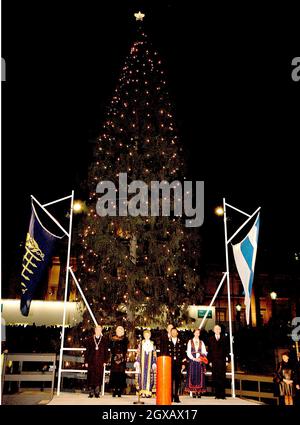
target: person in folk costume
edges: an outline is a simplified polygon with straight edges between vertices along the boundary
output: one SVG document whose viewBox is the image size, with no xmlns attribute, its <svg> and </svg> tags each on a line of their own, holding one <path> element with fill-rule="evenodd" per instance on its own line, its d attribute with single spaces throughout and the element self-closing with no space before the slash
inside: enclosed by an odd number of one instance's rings
<svg viewBox="0 0 300 425">
<path fill-rule="evenodd" d="M 86 350 L 84 356 L 85 365 L 88 370 L 87 375 L 87 380 L 89 391 L 89 398 L 94 397 L 99 398 L 100 394 L 100 390 L 102 383 L 103 378 L 104 364 L 107 363 L 109 354 L 108 351 L 108 343 L 107 338 L 103 336 L 102 331 L 102 327 L 99 325 L 97 325 L 94 330 L 94 334 L 89 338 L 85 341 L 85 346 Z"/>
<path fill-rule="evenodd" d="M 168 344 L 171 339 L 171 330 L 175 327 L 171 324 L 168 324 L 166 329 L 162 330 L 161 333 L 159 343 L 159 351 L 158 355 L 161 356 L 165 355 L 169 355 L 168 346 Z"/>
<path fill-rule="evenodd" d="M 187 377 L 187 390 L 191 393 L 194 398 L 200 398 L 202 393 L 206 391 L 205 380 L 205 376 L 206 368 L 205 366 L 208 362 L 207 357 L 207 353 L 206 348 L 204 342 L 200 338 L 200 329 L 196 329 L 194 332 L 194 337 L 188 341 L 187 348 L 187 356 L 189 360 L 188 372 Z"/>
<path fill-rule="evenodd" d="M 127 353 L 128 343 L 128 339 L 125 335 L 125 329 L 121 326 L 117 326 L 115 335 L 111 339 L 110 343 L 111 357 L 111 366 L 110 381 L 110 385 L 113 390 L 113 397 L 121 397 L 122 392 L 126 387 L 126 372 L 125 374 L 126 367 Z"/>
<path fill-rule="evenodd" d="M 179 396 L 179 390 L 181 379 L 181 372 L 185 369 L 186 361 L 186 347 L 179 337 L 178 339 L 178 331 L 176 328 L 172 328 L 171 333 L 171 338 L 168 342 L 168 354 L 172 359 L 172 401 L 177 402 L 175 403 L 180 403 Z"/>
<path fill-rule="evenodd" d="M 277 368 L 275 375 L 274 382 L 278 385 L 279 389 L 279 396 L 284 398 L 284 405 L 293 405 L 293 398 L 295 394 L 294 387 L 294 381 L 295 373 L 294 368 L 291 362 L 289 356 L 290 358 L 289 352 L 282 353 L 282 359 Z"/>
<path fill-rule="evenodd" d="M 215 325 L 213 330 L 215 334 L 209 338 L 208 345 L 208 359 L 209 363 L 212 368 L 212 381 L 215 393 L 215 399 L 225 399 L 226 373 L 226 369 L 229 353 L 229 348 L 227 338 L 221 334 L 221 328 L 219 325 Z"/>
<path fill-rule="evenodd" d="M 150 340 L 151 336 L 151 331 L 146 329 L 143 333 L 144 338 L 139 345 L 137 352 L 137 356 L 136 361 L 134 365 L 138 374 L 138 389 L 142 397 L 152 397 L 152 390 L 154 383 L 154 374 L 156 367 L 156 350 L 153 341 Z"/>
</svg>

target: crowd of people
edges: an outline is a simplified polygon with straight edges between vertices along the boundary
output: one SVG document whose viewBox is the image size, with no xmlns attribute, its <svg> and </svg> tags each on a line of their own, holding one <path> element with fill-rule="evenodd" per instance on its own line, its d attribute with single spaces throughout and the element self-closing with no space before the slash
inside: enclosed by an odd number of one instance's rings
<svg viewBox="0 0 300 425">
<path fill-rule="evenodd" d="M 128 348 L 136 348 L 133 361 L 137 377 L 136 388 L 142 397 L 151 397 L 155 379 L 157 357 L 162 354 L 172 357 L 172 397 L 174 402 L 178 402 L 180 389 L 184 388 L 191 397 L 200 398 L 202 394 L 206 392 L 206 372 L 208 368 L 212 371 L 212 381 L 215 397 L 221 399 L 225 398 L 226 368 L 230 360 L 228 338 L 222 327 L 216 326 L 209 332 L 197 329 L 193 333 L 191 330 L 179 331 L 171 324 L 165 330 L 136 328 L 135 334 L 136 346 L 129 345 L 129 341 L 122 326 L 114 328 L 107 328 L 97 327 L 82 334 L 80 340 L 80 345 L 86 347 L 84 358 L 85 366 L 88 370 L 88 380 L 89 396 L 99 397 L 103 376 L 103 364 L 106 363 L 110 372 L 109 384 L 113 397 L 121 397 L 126 387 L 126 362 L 128 368 Z M 34 326 L 7 326 L 6 331 L 6 340 L 2 345 L 2 351 L 17 352 L 52 352 L 59 353 L 61 328 L 52 326 Z M 274 395 L 279 397 L 281 403 L 289 405 L 300 397 L 300 380 L 299 363 L 291 351 L 286 351 L 282 357 L 277 367 L 270 365 L 269 373 L 273 373 L 274 379 Z M 244 329 L 235 335 L 235 356 L 241 364 L 247 361 L 246 352 L 252 353 L 253 365 L 256 369 L 256 373 L 264 373 L 259 368 L 260 362 L 256 354 L 248 348 L 255 343 L 256 348 L 261 345 L 261 349 L 256 349 L 261 360 L 268 350 L 262 344 L 268 344 L 272 348 L 272 334 L 268 333 L 270 339 L 264 338 L 266 329 Z M 71 337 L 67 338 L 72 345 Z"/>
<path fill-rule="evenodd" d="M 191 397 L 200 398 L 202 393 L 206 392 L 205 372 L 207 363 L 212 369 L 212 379 L 215 398 L 220 399 L 225 399 L 226 370 L 226 364 L 229 360 L 229 346 L 226 336 L 221 334 L 221 327 L 216 325 L 213 330 L 213 335 L 208 339 L 207 346 L 200 338 L 200 330 L 196 329 L 187 343 L 179 337 L 177 328 L 170 324 L 165 331 L 161 332 L 158 344 L 151 340 L 151 333 L 149 329 L 144 330 L 142 339 L 138 345 L 136 353 L 134 366 L 138 377 L 137 384 L 137 391 L 141 397 L 152 397 L 157 358 L 159 356 L 169 356 L 171 360 L 171 386 L 172 402 L 180 403 L 179 392 L 182 376 L 182 372 L 186 369 L 185 388 Z M 89 396 L 99 398 L 103 377 L 104 363 L 110 362 L 110 385 L 113 397 L 121 397 L 126 385 L 126 367 L 127 353 L 129 342 L 122 326 L 117 326 L 115 333 L 111 338 L 104 334 L 101 326 L 96 326 L 93 334 L 85 340 L 85 365 L 88 370 L 88 382 Z"/>
</svg>

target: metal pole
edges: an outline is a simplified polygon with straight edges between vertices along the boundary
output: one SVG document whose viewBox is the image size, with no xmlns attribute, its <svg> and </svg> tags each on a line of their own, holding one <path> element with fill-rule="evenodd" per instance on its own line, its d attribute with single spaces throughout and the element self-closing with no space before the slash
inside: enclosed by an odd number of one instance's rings
<svg viewBox="0 0 300 425">
<path fill-rule="evenodd" d="M 44 204 L 43 203 L 43 207 L 46 207 L 52 205 L 56 203 L 61 202 L 67 199 L 69 199 L 73 196 L 71 195 L 64 197 L 48 203 Z"/>
<path fill-rule="evenodd" d="M 221 288 L 226 276 L 227 272 L 223 274 L 223 276 L 217 289 L 210 303 L 202 320 L 200 324 L 199 329 L 202 329 L 202 327 L 210 309 L 210 308 L 213 304 Z"/>
<path fill-rule="evenodd" d="M 102 392 L 102 396 L 104 396 L 105 392 L 105 381 L 106 367 L 106 363 L 104 363 L 103 366 L 103 372 L 102 385 L 102 389 L 101 387 Z"/>
<path fill-rule="evenodd" d="M 225 198 L 223 198 L 224 223 L 225 245 L 226 268 L 227 281 L 228 303 L 228 314 L 229 328 L 230 344 L 231 366 L 231 370 L 232 376 L 231 374 L 232 381 L 231 385 L 232 389 L 232 397 L 235 398 L 235 388 L 234 365 L 234 357 L 233 346 L 232 327 L 231 306 L 230 291 L 229 268 L 228 246 L 227 231 L 227 224 L 226 207 Z"/>
<path fill-rule="evenodd" d="M 70 262 L 71 242 L 72 232 L 73 212 L 74 194 L 74 190 L 72 190 L 70 215 L 68 241 L 67 262 L 66 271 L 65 290 L 64 299 L 64 303 L 63 320 L 61 338 L 61 343 L 59 363 L 57 393 L 58 397 L 60 395 L 61 375 L 62 363 L 63 359 L 64 347 L 65 329 L 66 315 L 66 306 L 68 294 L 68 287 Z"/>
<path fill-rule="evenodd" d="M 247 213 L 246 213 L 243 211 L 227 203 L 226 205 L 231 208 L 240 213 L 248 217 L 249 219 L 250 215 Z"/>
<path fill-rule="evenodd" d="M 96 327 L 98 324 L 92 311 L 89 305 L 81 288 L 73 271 L 71 267 L 70 268 L 70 272 L 80 293 L 87 308 L 90 314 L 95 325 Z"/>
<path fill-rule="evenodd" d="M 68 238 L 70 235 L 63 227 L 55 218 L 52 214 L 50 214 L 48 210 L 32 195 L 31 196 L 31 197 L 40 207 L 55 223 L 63 232 Z M 72 205 L 73 203 L 73 197 L 72 199 Z"/>
<path fill-rule="evenodd" d="M 245 227 L 247 223 L 251 220 L 258 211 L 260 211 L 261 207 L 259 207 L 253 214 L 249 216 L 249 217 L 238 229 L 229 239 L 227 242 L 227 246 L 229 244 L 240 231 L 241 230 Z M 230 207 L 232 207 L 227 204 L 226 205 Z"/>
</svg>

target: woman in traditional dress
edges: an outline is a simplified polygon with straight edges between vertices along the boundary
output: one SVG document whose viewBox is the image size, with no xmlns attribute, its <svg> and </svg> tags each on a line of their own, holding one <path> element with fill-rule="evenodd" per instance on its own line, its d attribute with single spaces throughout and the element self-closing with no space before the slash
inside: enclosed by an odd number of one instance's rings
<svg viewBox="0 0 300 425">
<path fill-rule="evenodd" d="M 202 393 L 206 391 L 205 380 L 205 375 L 206 369 L 205 365 L 208 363 L 207 358 L 207 353 L 206 348 L 204 342 L 200 340 L 200 331 L 201 330 L 197 329 L 194 331 L 194 335 L 193 339 L 189 340 L 187 346 L 187 355 L 189 359 L 189 364 L 187 378 L 187 384 L 186 388 L 190 393 L 191 396 L 200 398 Z"/>
<path fill-rule="evenodd" d="M 85 361 L 85 365 L 88 370 L 87 377 L 88 386 L 89 390 L 89 398 L 94 397 L 99 398 L 100 394 L 100 389 L 102 384 L 103 376 L 104 363 L 107 363 L 108 357 L 108 345 L 107 340 L 102 334 L 102 326 L 96 326 L 94 332 L 93 336 L 89 338 L 85 341 L 85 346 L 86 350 L 84 354 Z"/>
<path fill-rule="evenodd" d="M 151 336 L 151 331 L 146 329 L 143 333 L 144 338 L 139 345 L 137 352 L 137 356 L 136 361 L 134 365 L 138 374 L 138 384 L 137 389 L 142 397 L 146 397 L 150 398 L 152 395 L 152 390 L 154 383 L 154 374 L 156 367 L 156 350 L 153 341 L 150 340 Z"/>
<path fill-rule="evenodd" d="M 116 327 L 116 334 L 112 338 L 110 342 L 111 358 L 111 366 L 110 381 L 110 385 L 113 390 L 113 397 L 121 397 L 122 392 L 126 387 L 126 372 L 125 374 L 126 366 L 128 340 L 125 334 L 125 329 L 121 326 Z"/>
<path fill-rule="evenodd" d="M 290 361 L 289 356 L 289 352 L 284 352 L 282 355 L 282 359 L 277 368 L 275 375 L 274 381 L 279 387 L 279 396 L 284 398 L 284 405 L 293 405 L 294 389 L 294 370 L 293 366 Z"/>
</svg>

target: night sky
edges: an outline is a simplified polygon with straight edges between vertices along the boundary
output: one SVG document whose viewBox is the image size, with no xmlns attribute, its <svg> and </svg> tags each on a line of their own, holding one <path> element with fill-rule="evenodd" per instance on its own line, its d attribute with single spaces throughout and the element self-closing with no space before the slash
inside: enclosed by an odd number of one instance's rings
<svg viewBox="0 0 300 425">
<path fill-rule="evenodd" d="M 180 135 L 187 159 L 189 179 L 205 181 L 205 220 L 201 232 L 206 263 L 224 263 L 223 222 L 213 214 L 213 208 L 222 202 L 223 195 L 235 206 L 253 213 L 257 206 L 262 206 L 258 262 L 258 271 L 276 271 L 292 273 L 297 266 L 293 255 L 300 252 L 299 196 L 299 156 L 296 148 L 299 143 L 300 84 L 291 80 L 291 60 L 299 54 L 299 16 L 291 5 L 266 7 L 251 5 L 242 8 L 227 5 L 195 7 L 195 1 L 98 1 L 80 2 L 51 0 L 26 2 L 3 0 L 3 39 L 2 54 L 7 64 L 7 82 L 3 83 L 2 196 L 2 247 L 3 289 L 8 286 L 13 272 L 19 269 L 23 250 L 20 246 L 27 231 L 30 212 L 30 194 L 34 194 L 43 203 L 69 194 L 74 187 L 77 197 L 81 196 L 80 186 L 86 177 L 95 139 L 99 135 L 106 105 L 112 94 L 126 56 L 134 39 L 136 25 L 133 13 L 139 10 L 146 12 L 145 29 L 161 56 L 166 72 Z M 240 217 L 232 215 L 230 225 L 240 224 Z"/>
</svg>

